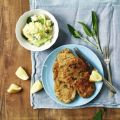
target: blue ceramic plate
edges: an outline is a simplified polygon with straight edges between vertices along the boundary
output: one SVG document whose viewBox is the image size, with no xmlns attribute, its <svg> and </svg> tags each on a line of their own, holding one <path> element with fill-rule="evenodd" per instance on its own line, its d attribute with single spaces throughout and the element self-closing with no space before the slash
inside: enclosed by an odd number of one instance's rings
<svg viewBox="0 0 120 120">
<path fill-rule="evenodd" d="M 84 46 L 80 45 L 72 44 L 68 44 L 70 45 L 64 45 L 57 48 L 52 52 L 50 54 L 45 61 L 42 69 L 42 73 L 41 74 L 44 88 L 49 97 L 54 100 L 54 101 L 67 107 L 72 107 L 85 105 L 86 104 L 92 100 L 97 96 L 101 89 L 103 84 L 103 82 L 97 82 L 95 83 L 96 87 L 96 89 L 94 93 L 91 97 L 87 98 L 83 98 L 78 96 L 76 96 L 75 100 L 74 100 L 70 103 L 66 104 L 60 101 L 57 98 L 54 91 L 54 86 L 53 73 L 52 68 L 53 70 L 53 65 L 55 61 L 57 54 L 62 50 L 66 48 L 68 48 L 72 50 L 76 47 L 83 53 L 90 62 L 91 63 L 99 70 L 101 74 L 103 74 L 103 70 L 102 65 L 100 61 L 96 55 L 88 48 Z"/>
</svg>

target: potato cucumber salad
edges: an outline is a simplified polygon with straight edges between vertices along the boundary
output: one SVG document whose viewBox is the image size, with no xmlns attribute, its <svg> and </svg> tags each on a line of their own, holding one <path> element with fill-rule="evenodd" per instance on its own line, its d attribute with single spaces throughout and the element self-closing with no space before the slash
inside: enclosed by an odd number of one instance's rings
<svg viewBox="0 0 120 120">
<path fill-rule="evenodd" d="M 53 36 L 53 28 L 54 24 L 53 23 L 48 17 L 43 14 L 39 14 L 41 15 L 35 15 L 28 17 L 28 18 L 24 27 L 22 31 L 22 34 L 28 41 L 30 43 L 33 45 L 37 46 L 38 47 L 46 43 L 47 42 L 51 42 L 51 40 Z"/>
</svg>

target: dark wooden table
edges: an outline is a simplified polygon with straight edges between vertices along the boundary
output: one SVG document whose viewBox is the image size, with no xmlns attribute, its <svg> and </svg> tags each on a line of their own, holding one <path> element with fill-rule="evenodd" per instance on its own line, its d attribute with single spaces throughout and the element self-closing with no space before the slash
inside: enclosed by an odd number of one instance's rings
<svg viewBox="0 0 120 120">
<path fill-rule="evenodd" d="M 92 118 L 94 114 L 99 108 L 87 108 L 83 109 L 67 110 L 63 110 L 45 109 L 33 110 L 31 106 L 30 105 L 30 92 L 29 94 L 30 88 L 30 80 L 28 81 L 22 81 L 18 79 L 15 75 L 15 73 L 16 69 L 20 66 L 24 66 L 29 74 L 31 74 L 31 59 L 30 52 L 21 47 L 18 43 L 15 36 L 15 28 L 16 22 L 22 13 L 23 13 L 28 10 L 29 10 L 29 1 L 27 0 L 0 0 L 0 120 L 92 120 Z M 120 109 L 107 109 L 107 110 L 104 115 L 104 120 L 120 120 Z M 6 91 L 8 87 L 11 83 L 16 83 L 22 86 L 24 89 L 21 93 L 10 95 L 6 92 Z"/>
</svg>

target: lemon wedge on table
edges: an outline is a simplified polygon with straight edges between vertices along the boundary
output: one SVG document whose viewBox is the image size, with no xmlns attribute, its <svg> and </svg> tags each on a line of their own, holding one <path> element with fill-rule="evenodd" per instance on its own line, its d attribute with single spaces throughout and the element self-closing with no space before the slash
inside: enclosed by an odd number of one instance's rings
<svg viewBox="0 0 120 120">
<path fill-rule="evenodd" d="M 31 87 L 31 94 L 35 93 L 39 91 L 43 88 L 42 82 L 39 80 L 35 81 L 35 82 Z"/>
<path fill-rule="evenodd" d="M 16 74 L 17 77 L 23 80 L 28 80 L 29 77 L 24 69 L 20 66 L 17 70 L 15 74 Z"/>
<path fill-rule="evenodd" d="M 22 89 L 23 88 L 19 86 L 13 83 L 14 84 L 11 84 L 7 90 L 8 93 L 12 94 L 13 93 L 17 93 L 21 91 Z"/>
<path fill-rule="evenodd" d="M 94 69 L 91 74 L 89 80 L 89 81 L 93 82 L 97 82 L 102 81 L 102 77 L 96 69 Z"/>
</svg>

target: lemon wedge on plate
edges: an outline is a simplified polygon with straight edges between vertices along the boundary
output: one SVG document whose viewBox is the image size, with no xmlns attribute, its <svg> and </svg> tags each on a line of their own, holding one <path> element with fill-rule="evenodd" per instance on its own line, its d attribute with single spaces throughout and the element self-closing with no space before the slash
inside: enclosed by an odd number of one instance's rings
<svg viewBox="0 0 120 120">
<path fill-rule="evenodd" d="M 14 84 L 11 84 L 7 90 L 8 93 L 12 94 L 13 93 L 17 93 L 21 91 L 23 89 L 21 87 L 13 83 Z"/>
<path fill-rule="evenodd" d="M 17 77 L 23 80 L 28 80 L 29 77 L 24 69 L 20 66 L 17 70 L 15 74 L 16 74 Z"/>
<path fill-rule="evenodd" d="M 31 94 L 35 93 L 39 91 L 43 88 L 42 82 L 39 80 L 37 80 L 31 87 Z"/>
<path fill-rule="evenodd" d="M 93 82 L 97 82 L 102 81 L 102 77 L 96 69 L 94 69 L 91 74 L 89 80 L 89 81 Z"/>
</svg>

